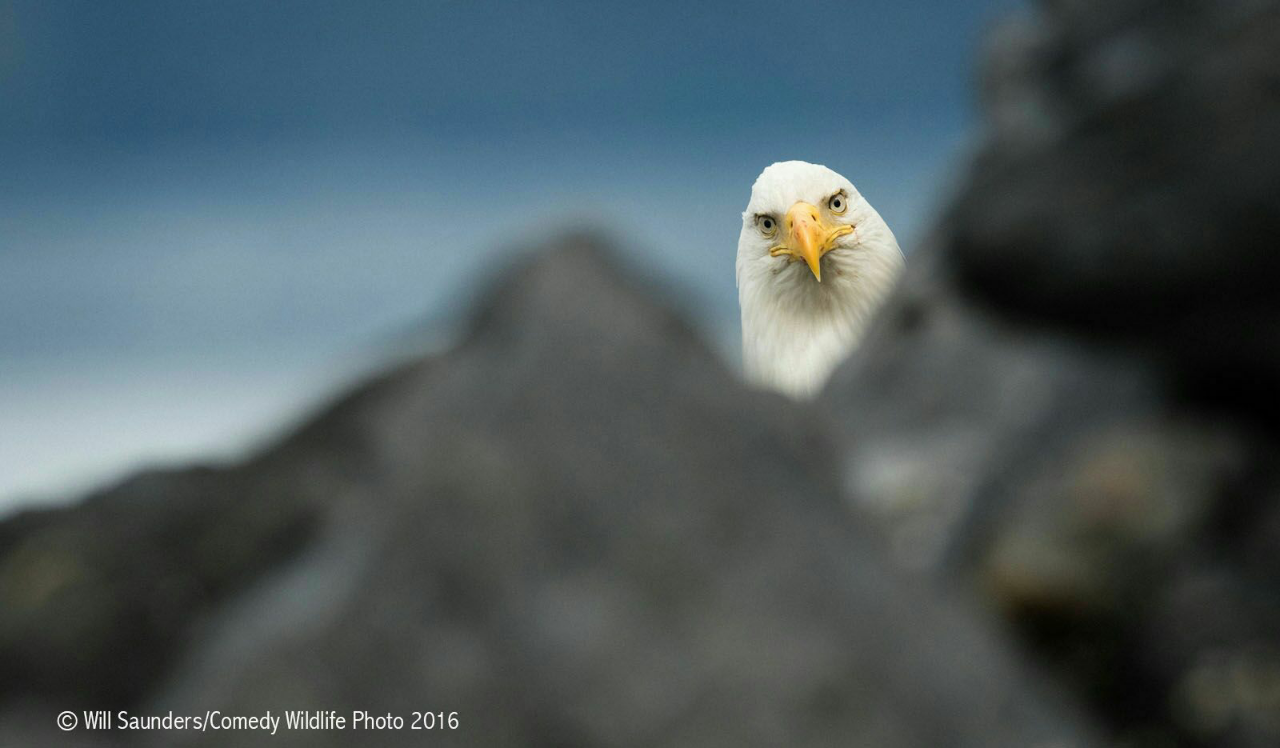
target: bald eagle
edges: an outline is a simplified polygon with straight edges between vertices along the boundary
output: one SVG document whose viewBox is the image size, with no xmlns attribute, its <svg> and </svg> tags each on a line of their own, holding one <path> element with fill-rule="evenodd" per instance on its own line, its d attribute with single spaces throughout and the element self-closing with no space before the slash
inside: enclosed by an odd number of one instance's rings
<svg viewBox="0 0 1280 748">
<path fill-rule="evenodd" d="M 833 370 L 857 346 L 874 313 L 887 298 L 903 268 L 904 259 L 895 236 L 878 213 L 846 178 L 826 167 L 799 161 L 773 163 L 758 176 L 742 221 L 736 267 L 741 312 L 745 376 L 751 382 L 797 398 L 810 398 L 821 389 Z"/>
</svg>

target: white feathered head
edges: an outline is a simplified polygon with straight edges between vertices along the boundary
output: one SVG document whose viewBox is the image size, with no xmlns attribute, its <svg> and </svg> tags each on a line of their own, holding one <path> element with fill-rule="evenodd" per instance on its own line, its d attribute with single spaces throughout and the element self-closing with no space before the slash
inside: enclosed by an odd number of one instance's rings
<svg viewBox="0 0 1280 748">
<path fill-rule="evenodd" d="M 890 292 L 904 264 L 897 240 L 883 219 L 847 179 L 824 166 L 789 160 L 768 166 L 756 180 L 742 223 L 737 259 L 737 279 L 742 317 L 745 372 L 749 380 L 798 397 L 810 397 L 820 389 L 834 368 L 855 348 L 871 318 Z"/>
</svg>

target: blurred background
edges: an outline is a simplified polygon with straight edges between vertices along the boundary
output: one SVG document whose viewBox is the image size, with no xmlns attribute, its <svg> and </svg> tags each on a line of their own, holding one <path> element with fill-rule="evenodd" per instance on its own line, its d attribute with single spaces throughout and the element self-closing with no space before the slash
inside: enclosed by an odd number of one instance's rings
<svg viewBox="0 0 1280 748">
<path fill-rule="evenodd" d="M 797 158 L 826 164 L 850 177 L 893 226 L 909 255 L 975 129 L 971 65 L 987 23 L 1021 4 L 1011 0 L 942 4 L 920 0 L 880 3 L 386 2 L 372 6 L 341 2 L 49 2 L 0 0 L 0 514 L 30 501 L 60 498 L 148 463 L 237 454 L 408 338 L 443 344 L 482 278 L 499 269 L 512 247 L 532 245 L 566 225 L 594 225 L 624 242 L 635 266 L 675 288 L 709 336 L 736 365 L 737 307 L 733 268 L 740 213 L 757 172 L 772 161 Z"/>
</svg>

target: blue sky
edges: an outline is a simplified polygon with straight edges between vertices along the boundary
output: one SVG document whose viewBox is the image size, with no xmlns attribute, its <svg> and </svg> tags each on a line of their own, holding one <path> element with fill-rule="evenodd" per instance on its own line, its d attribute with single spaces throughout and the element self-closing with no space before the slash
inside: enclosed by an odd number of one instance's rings
<svg viewBox="0 0 1280 748">
<path fill-rule="evenodd" d="M 740 214 L 755 175 L 771 161 L 796 158 L 825 163 L 851 178 L 894 227 L 908 252 L 955 173 L 977 124 L 973 99 L 974 57 L 984 28 L 1018 2 L 743 3 L 293 2 L 0 2 L 0 467 L 0 503 L 62 497 L 143 465 L 180 461 L 195 455 L 235 456 L 377 361 L 397 334 L 421 325 L 443 345 L 474 290 L 518 248 L 536 244 L 562 227 L 586 223 L 617 235 L 631 263 L 675 287 L 714 342 L 733 358 L 736 317 L 733 260 Z"/>
</svg>

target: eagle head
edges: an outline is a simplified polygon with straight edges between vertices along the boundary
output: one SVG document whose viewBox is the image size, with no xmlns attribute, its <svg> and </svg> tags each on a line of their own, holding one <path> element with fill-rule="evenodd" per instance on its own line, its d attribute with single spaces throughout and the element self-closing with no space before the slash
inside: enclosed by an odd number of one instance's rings
<svg viewBox="0 0 1280 748">
<path fill-rule="evenodd" d="M 883 219 L 846 178 L 826 167 L 799 161 L 773 163 L 756 179 L 742 222 L 736 268 L 742 319 L 744 368 L 748 380 L 802 399 L 817 394 L 836 366 L 856 347 L 871 318 L 890 293 L 904 265 L 898 242 Z"/>
</svg>

